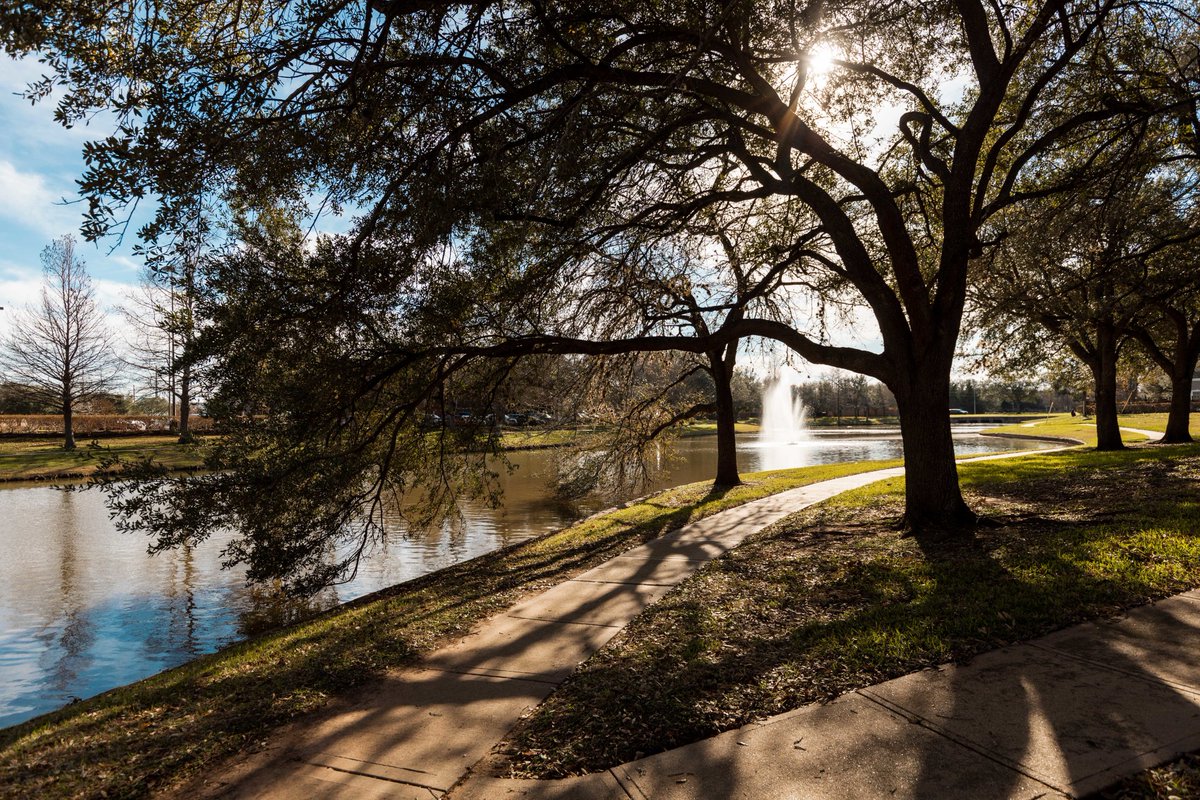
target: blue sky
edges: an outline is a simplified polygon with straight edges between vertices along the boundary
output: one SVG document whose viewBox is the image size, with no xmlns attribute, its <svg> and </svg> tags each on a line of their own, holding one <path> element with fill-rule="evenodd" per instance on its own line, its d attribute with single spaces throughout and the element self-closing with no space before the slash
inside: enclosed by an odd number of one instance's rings
<svg viewBox="0 0 1200 800">
<path fill-rule="evenodd" d="M 83 212 L 82 204 L 63 204 L 77 198 L 76 180 L 83 171 L 82 146 L 86 140 L 109 134 L 109 120 L 100 118 L 68 130 L 53 121 L 53 101 L 32 105 L 18 95 L 28 83 L 42 75 L 43 67 L 32 58 L 16 61 L 0 55 L 0 152 L 0 305 L 7 310 L 0 314 L 0 331 L 6 331 L 13 311 L 34 300 L 41 284 L 40 253 L 50 240 L 67 233 L 78 234 Z M 95 283 L 100 303 L 110 311 L 139 280 L 140 264 L 132 258 L 133 236 L 122 242 L 80 243 L 80 252 Z"/>
</svg>

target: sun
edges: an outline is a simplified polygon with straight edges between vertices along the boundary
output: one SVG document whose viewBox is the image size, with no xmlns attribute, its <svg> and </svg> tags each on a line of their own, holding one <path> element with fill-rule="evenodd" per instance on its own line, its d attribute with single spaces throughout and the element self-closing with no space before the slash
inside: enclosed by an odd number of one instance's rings
<svg viewBox="0 0 1200 800">
<path fill-rule="evenodd" d="M 806 59 L 809 76 L 816 78 L 824 77 L 833 71 L 836 67 L 836 62 L 841 56 L 840 52 L 832 45 L 828 43 L 821 43 L 816 45 L 808 51 Z"/>
</svg>

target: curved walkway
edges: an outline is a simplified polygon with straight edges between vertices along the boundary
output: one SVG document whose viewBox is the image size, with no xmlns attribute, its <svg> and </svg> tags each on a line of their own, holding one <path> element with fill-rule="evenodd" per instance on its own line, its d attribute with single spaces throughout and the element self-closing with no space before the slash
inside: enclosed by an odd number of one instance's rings
<svg viewBox="0 0 1200 800">
<path fill-rule="evenodd" d="M 1120 621 L 1082 624 L 1038 640 L 981 655 L 967 665 L 925 670 L 843 696 L 828 704 L 814 704 L 695 743 L 588 776 L 560 781 L 469 779 L 449 795 L 452 800 L 707 800 L 711 798 L 792 798 L 808 800 L 879 798 L 921 798 L 1023 799 L 1081 797 L 1146 768 L 1200 748 L 1200 592 L 1195 591 L 1134 610 Z"/>
<path fill-rule="evenodd" d="M 486 620 L 468 637 L 426 656 L 418 666 L 395 672 L 353 702 L 327 711 L 311 722 L 298 726 L 229 773 L 209 779 L 205 794 L 242 798 L 352 798 L 356 800 L 440 797 L 458 782 L 510 730 L 522 714 L 538 704 L 552 689 L 639 613 L 704 564 L 739 544 L 746 536 L 797 511 L 845 491 L 904 473 L 900 467 L 848 476 L 779 493 L 709 516 L 633 549 Z"/>
<path fill-rule="evenodd" d="M 1120 426 L 1120 431 L 1141 435 L 1147 440 L 1152 442 L 1156 442 L 1162 439 L 1165 434 L 1163 431 L 1158 431 L 1122 426 Z"/>
<path fill-rule="evenodd" d="M 470 768 L 580 663 L 644 609 L 704 564 L 739 544 L 746 536 L 797 511 L 845 491 L 904 474 L 900 468 L 858 474 L 795 489 L 724 511 L 651 541 L 484 621 L 471 635 L 427 656 L 418 666 L 391 674 L 369 691 L 298 726 L 232 771 L 209 780 L 204 795 L 243 798 L 373 798 L 488 800 L 508 798 L 624 798 L 805 797 L 1046 797 L 1077 793 L 1175 753 L 1200 748 L 1200 670 L 1192 654 L 1200 650 L 1200 597 L 1187 596 L 1151 607 L 1149 621 L 1131 622 L 1134 638 L 1160 623 L 1162 607 L 1183 626 L 1178 632 L 1152 631 L 1130 645 L 1119 626 L 1097 626 L 1077 644 L 1070 629 L 1047 639 L 979 657 L 971 666 L 922 672 L 601 773 L 563 781 L 521 781 L 470 775 Z M 1139 646 L 1161 658 L 1154 669 L 1141 663 Z M 1093 714 L 1102 703 L 1112 704 L 1111 713 Z"/>
</svg>

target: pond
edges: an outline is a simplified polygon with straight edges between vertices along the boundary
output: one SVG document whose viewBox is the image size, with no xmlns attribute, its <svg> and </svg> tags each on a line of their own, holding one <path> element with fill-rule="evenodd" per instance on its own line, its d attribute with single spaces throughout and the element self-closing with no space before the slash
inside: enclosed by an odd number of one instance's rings
<svg viewBox="0 0 1200 800">
<path fill-rule="evenodd" d="M 221 541 L 210 541 L 199 547 L 148 557 L 144 539 L 116 532 L 99 493 L 28 485 L 0 489 L 0 680 L 0 727 L 8 726 L 82 698 L 142 678 L 237 641 L 277 605 L 261 591 L 247 588 L 241 571 L 220 569 Z M 477 502 L 465 504 L 461 523 L 411 535 L 398 530 L 363 563 L 355 580 L 330 590 L 320 599 L 322 606 L 351 599 L 563 526 L 615 502 L 614 497 L 569 504 L 555 500 L 545 487 L 555 454 L 546 450 L 511 454 L 518 470 L 502 477 L 506 501 L 498 510 Z M 739 463 L 744 472 L 826 463 L 900 457 L 899 431 L 877 429 L 818 431 L 791 445 L 761 447 L 753 437 L 739 437 Z M 657 488 L 710 479 L 716 465 L 715 438 L 699 437 L 677 441 Z M 977 430 L 956 429 L 956 449 L 963 455 L 1001 450 L 1046 448 L 1048 443 L 978 436 Z"/>
</svg>

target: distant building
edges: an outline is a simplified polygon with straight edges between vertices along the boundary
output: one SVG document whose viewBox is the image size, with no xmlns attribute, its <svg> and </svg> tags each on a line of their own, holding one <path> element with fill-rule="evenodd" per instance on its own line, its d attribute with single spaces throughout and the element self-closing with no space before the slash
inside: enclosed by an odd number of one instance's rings
<svg viewBox="0 0 1200 800">
<path fill-rule="evenodd" d="M 1198 371 L 1193 375 L 1191 395 L 1192 400 L 1200 400 L 1200 371 Z"/>
</svg>

